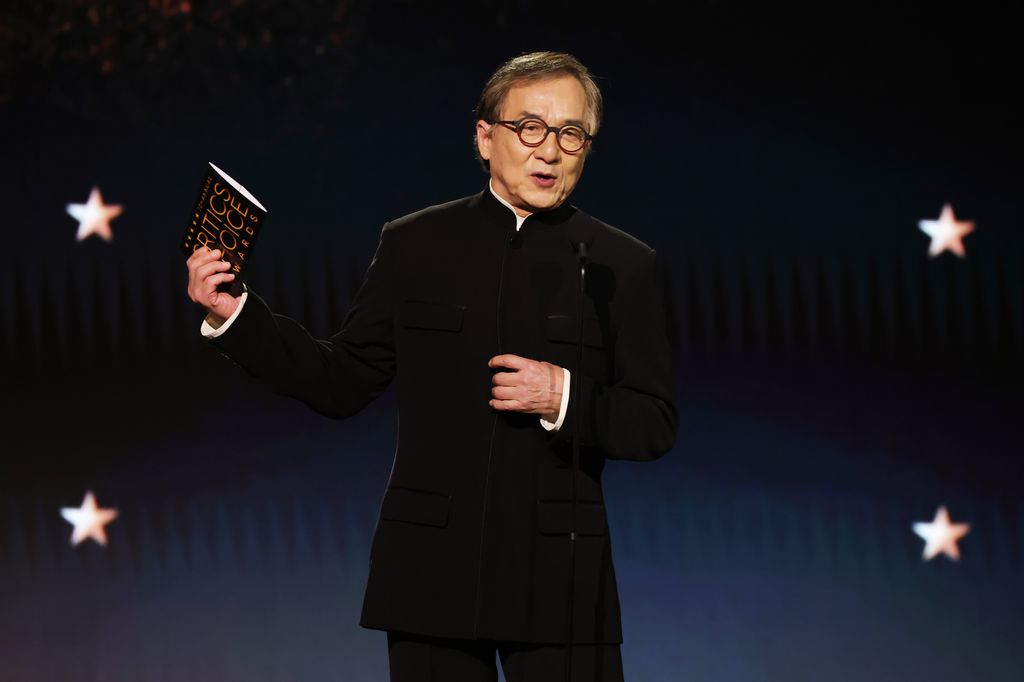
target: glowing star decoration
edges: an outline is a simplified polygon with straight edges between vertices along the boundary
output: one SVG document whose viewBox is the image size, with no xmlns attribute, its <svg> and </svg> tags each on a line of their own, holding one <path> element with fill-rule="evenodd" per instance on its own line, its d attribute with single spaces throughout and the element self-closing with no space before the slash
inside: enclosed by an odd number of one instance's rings
<svg viewBox="0 0 1024 682">
<path fill-rule="evenodd" d="M 913 524 L 913 531 L 926 542 L 922 558 L 927 561 L 942 553 L 954 560 L 959 560 L 959 551 L 957 541 L 968 533 L 970 529 L 970 524 L 951 524 L 948 512 L 945 506 L 940 506 L 932 523 L 918 522 Z"/>
<path fill-rule="evenodd" d="M 943 207 L 940 217 L 936 220 L 919 220 L 919 228 L 932 239 L 929 249 L 929 256 L 934 258 L 947 250 L 962 258 L 967 257 L 962 239 L 975 230 L 974 221 L 959 221 L 955 218 L 952 206 L 947 203 Z"/>
<path fill-rule="evenodd" d="M 122 205 L 108 205 L 104 204 L 99 188 L 94 186 L 86 204 L 68 204 L 66 207 L 67 213 L 80 222 L 75 241 L 80 241 L 93 234 L 97 235 L 109 243 L 112 239 L 110 221 L 120 215 L 123 209 Z"/>
<path fill-rule="evenodd" d="M 61 508 L 61 516 L 74 526 L 71 542 L 71 546 L 77 546 L 87 539 L 91 538 L 104 547 L 107 545 L 107 538 L 104 527 L 118 517 L 117 509 L 101 509 L 97 507 L 96 500 L 92 492 L 88 490 L 80 508 Z"/>
</svg>

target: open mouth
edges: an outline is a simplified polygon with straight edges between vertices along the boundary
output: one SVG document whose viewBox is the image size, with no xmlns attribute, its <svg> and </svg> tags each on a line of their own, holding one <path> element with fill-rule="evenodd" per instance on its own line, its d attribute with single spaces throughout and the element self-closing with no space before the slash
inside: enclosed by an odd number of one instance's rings
<svg viewBox="0 0 1024 682">
<path fill-rule="evenodd" d="M 530 174 L 536 183 L 542 186 L 549 186 L 554 184 L 556 176 L 541 172 L 537 172 Z"/>
</svg>

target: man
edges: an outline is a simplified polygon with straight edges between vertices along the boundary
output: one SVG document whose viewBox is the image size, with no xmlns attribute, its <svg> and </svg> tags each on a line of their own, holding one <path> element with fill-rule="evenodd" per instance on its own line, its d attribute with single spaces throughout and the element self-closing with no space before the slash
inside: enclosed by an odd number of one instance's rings
<svg viewBox="0 0 1024 682">
<path fill-rule="evenodd" d="M 215 289 L 232 278 L 218 252 L 197 251 L 188 261 L 190 298 L 209 311 L 202 332 L 216 348 L 278 392 L 297 397 L 325 415 L 342 418 L 359 411 L 398 376 L 399 444 L 374 535 L 361 626 L 388 631 L 392 680 L 496 680 L 495 650 L 510 682 L 562 680 L 570 568 L 571 437 L 577 420 L 581 441 L 573 584 L 573 680 L 622 680 L 619 606 L 600 478 L 606 458 L 652 460 L 671 448 L 677 424 L 666 322 L 656 282 L 654 250 L 565 203 L 578 181 L 601 119 L 602 96 L 588 70 L 570 55 L 546 52 L 518 56 L 500 67 L 485 85 L 476 113 L 475 146 L 491 182 L 481 193 L 404 216 L 384 226 L 376 253 L 341 331 L 326 340 L 315 340 L 293 320 L 273 314 L 251 289 L 236 299 Z M 578 371 L 579 269 L 575 245 L 582 240 L 588 251 L 582 367 Z M 568 404 L 570 386 L 579 381 L 579 408 Z"/>
</svg>

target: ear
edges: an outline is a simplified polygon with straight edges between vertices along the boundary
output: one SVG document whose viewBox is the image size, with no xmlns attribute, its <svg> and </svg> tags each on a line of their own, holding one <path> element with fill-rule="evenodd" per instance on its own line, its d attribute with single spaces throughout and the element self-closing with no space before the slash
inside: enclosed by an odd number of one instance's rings
<svg viewBox="0 0 1024 682">
<path fill-rule="evenodd" d="M 491 131 L 492 125 L 481 119 L 476 122 L 476 133 L 478 150 L 481 158 L 485 160 L 489 160 L 491 155 Z"/>
</svg>

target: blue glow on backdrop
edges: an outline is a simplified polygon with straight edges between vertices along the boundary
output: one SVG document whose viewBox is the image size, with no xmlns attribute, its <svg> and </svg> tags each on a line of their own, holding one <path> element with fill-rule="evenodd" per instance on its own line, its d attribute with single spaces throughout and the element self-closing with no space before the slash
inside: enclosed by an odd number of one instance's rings
<svg viewBox="0 0 1024 682">
<path fill-rule="evenodd" d="M 897 4 L 877 13 L 852 4 L 797 15 L 729 3 L 700 3 L 672 18 L 654 3 L 630 3 L 630 16 L 526 1 L 437 6 L 353 1 L 285 4 L 266 2 L 41 3 L 0 13 L 0 95 L 4 256 L 0 261 L 0 680 L 385 680 L 386 637 L 357 626 L 374 524 L 393 458 L 397 415 L 393 389 L 351 420 L 331 421 L 268 391 L 202 343 L 178 244 L 206 162 L 213 161 L 237 178 L 271 210 L 247 280 L 270 304 L 322 337 L 338 329 L 386 220 L 480 190 L 486 182 L 471 151 L 472 111 L 485 78 L 505 58 L 537 48 L 572 51 L 601 78 L 607 118 L 572 203 L 654 246 L 664 259 L 682 418 L 676 447 L 656 463 L 608 462 L 604 480 L 623 615 L 626 679 L 749 682 L 811 680 L 1018 681 L 1024 677 L 1024 419 L 1024 149 L 1011 22 L 965 8 L 948 19 Z"/>
</svg>

